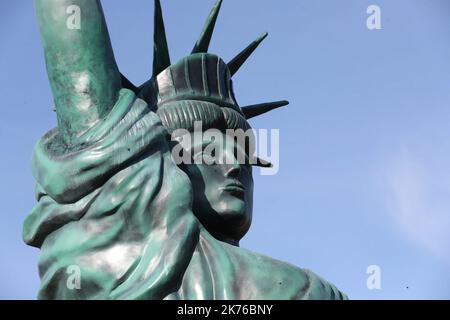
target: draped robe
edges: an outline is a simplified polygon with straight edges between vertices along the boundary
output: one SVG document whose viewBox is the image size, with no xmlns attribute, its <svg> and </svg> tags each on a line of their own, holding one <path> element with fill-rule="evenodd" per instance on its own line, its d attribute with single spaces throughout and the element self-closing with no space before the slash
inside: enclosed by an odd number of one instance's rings
<svg viewBox="0 0 450 320">
<path fill-rule="evenodd" d="M 61 141 L 57 128 L 50 131 L 37 142 L 33 155 L 32 170 L 37 181 L 36 194 L 37 204 L 25 220 L 23 234 L 26 243 L 41 249 L 39 268 L 41 283 L 38 298 L 43 299 L 346 299 L 345 295 L 332 285 L 311 272 L 217 240 L 202 225 L 192 211 L 193 190 L 188 177 L 172 160 L 168 142 L 169 137 L 156 113 L 130 90 L 122 89 L 116 103 L 107 118 L 96 124 L 83 134 L 83 143 L 73 147 L 67 147 Z M 67 285 L 74 265 L 80 272 L 80 288 Z"/>
</svg>

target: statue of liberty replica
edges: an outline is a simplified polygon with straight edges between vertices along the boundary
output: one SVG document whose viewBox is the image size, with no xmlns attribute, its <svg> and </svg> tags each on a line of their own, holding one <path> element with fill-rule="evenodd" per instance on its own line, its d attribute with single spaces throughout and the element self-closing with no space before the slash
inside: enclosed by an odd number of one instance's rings
<svg viewBox="0 0 450 320">
<path fill-rule="evenodd" d="M 37 182 L 35 195 L 38 202 L 24 222 L 23 236 L 26 243 L 40 249 L 39 272 L 41 282 L 38 299 L 220 299 L 347 299 L 337 288 L 310 271 L 240 248 L 238 243 L 251 226 L 253 193 L 252 166 L 269 166 L 268 162 L 253 156 L 252 148 L 229 135 L 230 130 L 250 130 L 249 119 L 288 103 L 284 101 L 240 107 L 233 92 L 232 78 L 264 38 L 265 34 L 252 43 L 227 64 L 216 55 L 207 52 L 222 1 L 217 1 L 190 55 L 173 64 L 169 56 L 160 1 L 155 0 L 153 74 L 149 80 L 140 86 L 135 86 L 121 74 L 115 61 L 100 0 L 34 0 L 44 48 L 48 76 L 53 94 L 58 126 L 44 135 L 35 146 L 31 169 Z M 81 11 L 81 29 L 67 29 L 68 6 L 77 6 Z M 205 131 L 213 129 L 220 135 L 222 142 L 205 135 L 195 140 L 197 123 Z M 76 288 L 67 284 L 72 268 L 79 269 L 80 281 Z M 174 150 L 183 151 L 192 161 L 174 161 Z M 209 149 L 228 161 L 205 161 L 212 156 Z"/>
</svg>

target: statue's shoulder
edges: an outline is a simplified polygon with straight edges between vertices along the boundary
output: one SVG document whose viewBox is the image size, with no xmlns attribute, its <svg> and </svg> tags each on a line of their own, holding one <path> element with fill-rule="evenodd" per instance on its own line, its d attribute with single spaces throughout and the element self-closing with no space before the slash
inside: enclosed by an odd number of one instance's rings
<svg viewBox="0 0 450 320">
<path fill-rule="evenodd" d="M 200 240 L 192 257 L 183 278 L 179 289 L 166 299 L 181 299 L 194 300 L 198 299 L 237 300 L 290 300 L 311 299 L 320 300 L 347 299 L 346 295 L 340 292 L 335 286 L 308 270 L 300 268 L 288 263 L 281 261 L 217 240 L 204 229 L 200 234 Z"/>
<path fill-rule="evenodd" d="M 299 268 L 291 264 L 278 260 L 241 248 L 230 246 L 226 246 L 228 255 L 234 266 L 240 272 L 237 272 L 238 281 L 244 297 L 250 299 L 283 299 L 296 300 L 301 299 L 336 300 L 347 299 L 347 296 L 338 290 L 334 285 L 323 279 L 311 271 L 306 269 Z"/>
</svg>

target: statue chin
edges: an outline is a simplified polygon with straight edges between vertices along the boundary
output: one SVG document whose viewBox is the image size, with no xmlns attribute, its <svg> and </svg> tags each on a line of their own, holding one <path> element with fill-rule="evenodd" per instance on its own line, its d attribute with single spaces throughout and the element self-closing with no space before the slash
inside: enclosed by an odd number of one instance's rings
<svg viewBox="0 0 450 320">
<path fill-rule="evenodd" d="M 231 197 L 225 201 L 214 204 L 208 203 L 207 205 L 201 204 L 197 206 L 194 204 L 194 208 L 199 207 L 198 211 L 194 209 L 194 213 L 205 228 L 219 240 L 227 242 L 234 245 L 238 245 L 239 241 L 249 230 L 251 223 L 251 213 L 248 212 L 246 203 L 240 199 Z M 209 210 L 205 210 L 205 208 L 209 208 Z"/>
</svg>

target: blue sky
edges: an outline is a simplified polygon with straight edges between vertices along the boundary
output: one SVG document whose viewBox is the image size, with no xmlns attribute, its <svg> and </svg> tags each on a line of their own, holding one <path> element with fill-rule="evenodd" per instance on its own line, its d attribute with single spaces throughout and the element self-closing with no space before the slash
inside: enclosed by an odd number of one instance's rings
<svg viewBox="0 0 450 320">
<path fill-rule="evenodd" d="M 288 0 L 225 0 L 210 49 L 228 61 L 262 32 L 269 31 L 269 37 L 234 78 L 236 95 L 241 105 L 288 98 L 292 105 L 251 121 L 254 128 L 280 128 L 280 170 L 276 176 L 261 176 L 255 171 L 254 222 L 249 233 L 240 244 L 244 247 L 310 269 L 332 282 L 354 299 L 450 299 L 450 91 L 447 87 L 450 79 L 450 3 L 445 0 L 370 0 Z M 0 90 L 2 115 L 0 119 L 1 174 L 0 193 L 2 208 L 0 228 L 0 299 L 34 299 L 39 283 L 37 268 L 38 251 L 21 243 L 22 222 L 35 202 L 33 195 L 34 183 L 30 167 L 31 152 L 36 141 L 48 130 L 56 125 L 55 113 L 51 111 L 52 101 L 32 1 L 20 0 L 0 0 Z M 138 0 L 116 1 L 104 0 L 103 4 L 117 60 L 122 72 L 138 85 L 151 75 L 153 1 Z M 193 1 L 162 0 L 173 63 L 190 52 L 214 0 Z M 366 26 L 366 9 L 371 3 L 381 7 L 382 29 L 369 31 Z M 377 264 L 381 269 L 381 290 L 368 290 L 366 268 Z"/>
</svg>

